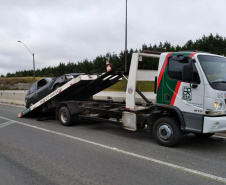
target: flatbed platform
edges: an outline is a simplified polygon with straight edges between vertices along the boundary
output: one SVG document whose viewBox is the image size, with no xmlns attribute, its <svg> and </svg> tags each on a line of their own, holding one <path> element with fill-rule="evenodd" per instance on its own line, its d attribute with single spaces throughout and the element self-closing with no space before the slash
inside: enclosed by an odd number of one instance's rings
<svg viewBox="0 0 226 185">
<path fill-rule="evenodd" d="M 51 104 L 54 104 L 54 102 L 66 101 L 71 100 L 76 100 L 80 101 L 82 100 L 86 100 L 93 96 L 95 94 L 117 83 L 121 78 L 123 73 L 112 70 L 111 71 L 104 73 L 101 75 L 81 75 L 71 80 L 48 95 L 33 105 L 22 112 L 18 114 L 18 117 L 30 116 L 34 113 L 35 115 L 40 114 L 38 113 L 43 114 L 42 108 L 47 108 L 49 107 L 48 102 L 49 104 L 51 99 L 52 100 Z"/>
</svg>

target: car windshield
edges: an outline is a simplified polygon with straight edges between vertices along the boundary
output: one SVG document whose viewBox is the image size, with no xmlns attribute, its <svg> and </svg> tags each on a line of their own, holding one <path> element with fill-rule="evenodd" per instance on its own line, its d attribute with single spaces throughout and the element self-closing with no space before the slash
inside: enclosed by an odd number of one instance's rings
<svg viewBox="0 0 226 185">
<path fill-rule="evenodd" d="M 224 84 L 226 84 L 226 59 L 225 57 L 216 56 L 204 55 L 199 55 L 198 58 L 199 61 L 207 78 L 209 82 L 212 87 L 214 86 L 215 89 L 223 90 L 226 89 L 226 86 L 226 85 L 224 85 L 225 87 L 225 88 L 222 89 L 222 88 L 219 89 L 216 84 L 220 84 L 220 85 Z"/>
</svg>

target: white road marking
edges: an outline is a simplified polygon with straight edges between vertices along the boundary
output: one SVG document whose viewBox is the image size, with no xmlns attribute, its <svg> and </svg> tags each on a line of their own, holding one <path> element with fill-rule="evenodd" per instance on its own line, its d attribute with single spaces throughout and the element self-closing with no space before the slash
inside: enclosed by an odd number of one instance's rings
<svg viewBox="0 0 226 185">
<path fill-rule="evenodd" d="M 17 121 L 11 120 L 8 121 L 4 123 L 0 124 L 0 128 L 2 128 L 10 125 L 16 122 Z"/>
<path fill-rule="evenodd" d="M 220 138 L 225 139 L 226 139 L 226 137 L 224 136 L 213 135 L 212 137 Z"/>
<path fill-rule="evenodd" d="M 95 142 L 84 139 L 77 137 L 65 134 L 47 129 L 31 125 L 6 118 L 0 116 L 1 119 L 3 119 L 20 124 L 21 125 L 36 129 L 49 133 L 55 134 L 61 136 L 79 141 L 97 146 L 107 149 L 123 154 L 127 155 L 141 159 L 156 163 L 158 164 L 167 166 L 173 168 L 183 171 L 191 173 L 197 175 L 214 180 L 219 181 L 226 183 L 226 178 L 210 174 L 196 170 L 188 168 L 171 163 L 162 161 L 160 160 L 149 157 L 130 152 L 124 150 L 109 146 L 105 145 Z"/>
</svg>

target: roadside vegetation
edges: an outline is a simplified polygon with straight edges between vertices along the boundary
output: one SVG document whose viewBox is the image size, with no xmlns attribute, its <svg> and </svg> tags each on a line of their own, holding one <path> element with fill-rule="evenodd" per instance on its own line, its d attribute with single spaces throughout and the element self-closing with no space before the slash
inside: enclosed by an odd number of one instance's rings
<svg viewBox="0 0 226 185">
<path fill-rule="evenodd" d="M 0 80 L 0 90 L 25 90 L 29 89 L 29 88 L 33 82 L 33 77 L 1 77 Z M 42 79 L 41 78 L 41 77 L 37 77 L 36 80 Z"/>
<path fill-rule="evenodd" d="M 33 77 L 1 77 L 0 80 L 0 90 L 28 90 L 33 83 Z M 140 91 L 145 92 L 153 92 L 154 90 L 154 82 L 150 81 L 140 81 L 138 82 L 137 83 L 137 87 Z M 124 91 L 124 77 L 121 81 L 106 89 L 105 91 Z M 37 81 L 41 79 L 43 77 L 37 77 L 36 80 Z"/>
<path fill-rule="evenodd" d="M 142 92 L 154 92 L 154 81 L 138 81 L 136 85 L 137 89 L 141 91 Z M 107 91 L 124 91 L 124 83 L 125 79 L 123 77 L 122 81 L 121 81 L 106 89 L 104 90 Z"/>
</svg>

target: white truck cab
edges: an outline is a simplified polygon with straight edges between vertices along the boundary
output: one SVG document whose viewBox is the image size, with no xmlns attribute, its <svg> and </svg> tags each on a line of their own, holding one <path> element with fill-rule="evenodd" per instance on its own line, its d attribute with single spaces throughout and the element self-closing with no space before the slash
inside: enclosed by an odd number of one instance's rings
<svg viewBox="0 0 226 185">
<path fill-rule="evenodd" d="M 135 105 L 134 97 L 136 86 L 136 74 L 138 70 L 138 61 L 141 61 L 141 57 L 146 57 L 159 58 L 158 74 L 156 82 L 156 101 L 154 105 L 159 112 L 154 114 L 157 111 L 153 111 L 150 115 L 152 121 L 151 126 L 154 127 L 153 131 L 156 138 L 160 144 L 169 146 L 172 138 L 175 131 L 171 123 L 168 123 L 167 119 L 170 119 L 173 124 L 179 125 L 180 130 L 184 133 L 192 132 L 197 135 L 209 137 L 216 132 L 226 131 L 226 58 L 223 56 L 199 52 L 171 52 L 167 53 L 163 53 L 160 55 L 152 54 L 134 53 L 132 58 L 126 95 L 126 104 L 127 110 L 137 110 L 142 108 Z M 160 120 L 158 124 L 154 124 L 159 121 Z"/>
<path fill-rule="evenodd" d="M 222 56 L 214 55 L 206 53 L 191 53 L 165 53 L 160 58 L 157 86 L 157 103 L 171 105 L 179 108 L 183 114 L 185 122 L 184 130 L 206 133 L 212 133 L 226 130 L 226 111 L 225 107 L 226 91 L 226 58 Z"/>
</svg>

